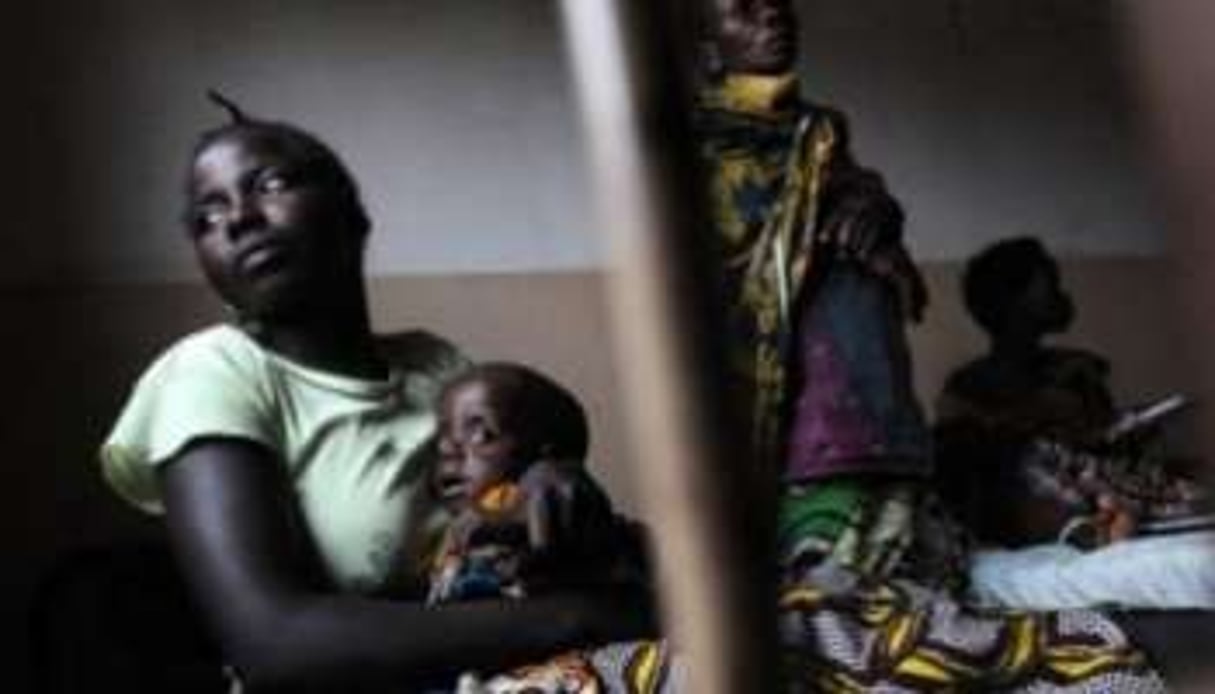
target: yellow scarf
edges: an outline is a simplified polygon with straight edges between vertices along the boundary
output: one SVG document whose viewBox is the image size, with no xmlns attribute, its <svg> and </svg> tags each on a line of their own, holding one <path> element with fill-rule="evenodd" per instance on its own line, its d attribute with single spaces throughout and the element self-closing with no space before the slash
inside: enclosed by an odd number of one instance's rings
<svg viewBox="0 0 1215 694">
<path fill-rule="evenodd" d="M 759 465 L 773 474 L 778 470 L 789 384 L 790 346 L 793 336 L 793 307 L 802 290 L 811 263 L 813 226 L 817 217 L 819 197 L 837 141 L 833 123 L 799 101 L 796 75 L 767 76 L 732 74 L 701 94 L 700 106 L 707 118 L 702 146 L 707 168 L 715 228 L 722 245 L 721 271 L 727 287 L 731 329 L 731 362 L 751 414 L 752 454 Z M 769 138 L 767 130 L 792 128 L 787 138 Z M 755 202 L 769 196 L 770 203 Z"/>
<path fill-rule="evenodd" d="M 729 74 L 720 82 L 707 90 L 703 99 L 705 107 L 764 117 L 785 117 L 795 112 L 798 102 L 798 78 L 794 72 L 780 75 Z"/>
</svg>

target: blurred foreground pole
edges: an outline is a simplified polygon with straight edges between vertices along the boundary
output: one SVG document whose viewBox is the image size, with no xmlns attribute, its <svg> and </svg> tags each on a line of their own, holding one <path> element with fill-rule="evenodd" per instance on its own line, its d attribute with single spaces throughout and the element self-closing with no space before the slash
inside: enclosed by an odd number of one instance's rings
<svg viewBox="0 0 1215 694">
<path fill-rule="evenodd" d="M 1147 108 L 1147 122 L 1162 168 L 1157 177 L 1166 193 L 1169 223 L 1183 304 L 1185 334 L 1193 338 L 1192 353 L 1197 359 L 1201 405 L 1195 413 L 1200 419 L 1204 457 L 1208 465 L 1215 461 L 1215 40 L 1215 3 L 1208 0 L 1122 0 L 1129 17 L 1130 42 L 1140 97 Z"/>
<path fill-rule="evenodd" d="M 775 480 L 762 480 L 752 465 L 736 454 L 739 426 L 730 424 L 725 408 L 721 312 L 714 304 L 713 240 L 707 220 L 708 209 L 696 178 L 688 77 L 696 24 L 694 0 L 562 0 L 567 44 L 573 62 L 593 171 L 598 219 L 611 253 L 609 293 L 614 334 L 644 513 L 656 536 L 665 624 L 688 668 L 689 692 L 700 694 L 752 694 L 778 691 L 772 553 Z"/>
<path fill-rule="evenodd" d="M 1192 339 L 1188 347 L 1198 370 L 1194 383 L 1201 404 L 1196 411 L 1201 439 L 1206 484 L 1215 482 L 1212 467 L 1215 463 L 1215 41 L 1215 3 L 1210 0 L 1122 0 L 1121 5 L 1127 16 L 1128 36 L 1140 96 L 1147 109 L 1147 122 L 1162 167 L 1157 178 L 1165 192 L 1181 301 L 1184 333 Z M 1215 617 L 1201 613 L 1183 625 L 1167 623 L 1157 615 L 1139 615 L 1140 626 L 1170 651 L 1164 674 L 1173 674 L 1169 685 L 1179 692 L 1215 692 L 1215 662 L 1207 650 L 1215 638 Z"/>
</svg>

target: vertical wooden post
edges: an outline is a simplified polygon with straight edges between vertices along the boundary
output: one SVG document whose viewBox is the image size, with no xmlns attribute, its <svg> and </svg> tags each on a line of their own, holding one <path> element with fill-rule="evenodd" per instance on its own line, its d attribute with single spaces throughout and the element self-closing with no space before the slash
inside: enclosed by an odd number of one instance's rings
<svg viewBox="0 0 1215 694">
<path fill-rule="evenodd" d="M 1174 255 L 1172 264 L 1188 346 L 1197 372 L 1193 381 L 1200 405 L 1196 412 L 1204 459 L 1204 479 L 1210 491 L 1215 480 L 1215 353 L 1215 274 L 1215 134 L 1215 98 L 1210 87 L 1215 81 L 1215 46 L 1210 39 L 1215 23 L 1215 4 L 1207 0 L 1154 0 L 1138 2 L 1124 0 L 1115 4 L 1125 14 L 1131 73 L 1140 79 L 1136 89 L 1146 109 L 1146 119 L 1161 169 L 1155 178 L 1167 194 L 1169 228 Z M 1143 645 L 1155 650 L 1156 662 L 1176 691 L 1215 692 L 1215 662 L 1194 643 L 1210 643 L 1215 637 L 1215 617 L 1206 612 L 1145 611 L 1123 615 L 1141 632 L 1131 634 L 1151 641 Z"/>
<path fill-rule="evenodd" d="M 1174 281 L 1181 292 L 1181 306 L 1198 372 L 1195 382 L 1201 405 L 1196 414 L 1203 422 L 1199 428 L 1210 477 L 1211 463 L 1215 462 L 1215 330 L 1210 319 L 1215 313 L 1215 276 L 1211 272 L 1215 259 L 1215 134 L 1215 97 L 1209 88 L 1215 81 L 1215 46 L 1209 39 L 1215 24 L 1215 4 L 1198 0 L 1154 0 L 1150 2 L 1124 2 L 1133 75 L 1139 78 L 1137 91 L 1147 109 L 1147 123 L 1161 169 L 1157 177 L 1167 195 L 1169 229 L 1174 251 Z"/>
<path fill-rule="evenodd" d="M 609 242 L 611 315 L 644 515 L 654 531 L 661 576 L 663 610 L 668 630 L 688 668 L 689 691 L 708 694 L 778 691 L 773 584 L 774 493 L 739 452 L 740 427 L 727 419 L 721 314 L 714 302 L 713 238 L 696 173 L 688 68 L 696 9 L 689 4 L 651 0 L 562 0 L 565 24 L 589 145 L 599 223 Z"/>
</svg>

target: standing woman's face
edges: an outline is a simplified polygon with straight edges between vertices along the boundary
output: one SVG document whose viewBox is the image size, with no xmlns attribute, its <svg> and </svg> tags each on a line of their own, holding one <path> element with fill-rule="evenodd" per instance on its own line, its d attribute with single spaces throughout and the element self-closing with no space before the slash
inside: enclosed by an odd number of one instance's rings
<svg viewBox="0 0 1215 694">
<path fill-rule="evenodd" d="M 332 181 L 272 138 L 235 132 L 205 147 L 197 156 L 190 171 L 187 227 L 201 267 L 212 287 L 243 316 L 262 319 L 284 316 L 316 299 L 331 281 L 343 279 L 342 273 L 358 273 L 362 243 L 360 231 L 348 228 L 350 216 Z"/>
<path fill-rule="evenodd" d="M 716 41 L 726 69 L 732 72 L 759 74 L 782 74 L 792 69 L 797 56 L 797 23 L 791 0 L 717 0 L 715 4 L 717 27 Z"/>
</svg>

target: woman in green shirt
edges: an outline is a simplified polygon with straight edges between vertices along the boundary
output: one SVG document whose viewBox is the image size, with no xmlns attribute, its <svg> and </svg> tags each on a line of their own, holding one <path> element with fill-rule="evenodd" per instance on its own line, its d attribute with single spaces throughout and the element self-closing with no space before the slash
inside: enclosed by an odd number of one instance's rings
<svg viewBox="0 0 1215 694">
<path fill-rule="evenodd" d="M 228 661 L 242 682 L 253 687 L 353 690 L 383 686 L 413 689 L 469 669 L 491 672 L 574 647 L 641 635 L 651 628 L 649 607 L 624 596 L 557 595 L 520 602 L 484 602 L 425 607 L 419 579 L 423 556 L 443 520 L 426 480 L 433 460 L 433 400 L 444 380 L 466 362 L 449 343 L 423 332 L 380 338 L 371 331 L 364 286 L 363 249 L 371 226 L 352 176 L 334 152 L 313 136 L 289 124 L 250 120 L 225 101 L 234 121 L 204 134 L 193 151 L 186 183 L 188 237 L 210 286 L 235 314 L 234 324 L 214 327 L 184 338 L 165 352 L 140 380 L 102 452 L 103 469 L 116 490 L 145 510 L 163 511 L 179 564 Z M 527 492 L 579 511 L 584 478 L 555 464 L 541 464 L 521 480 Z"/>
</svg>

